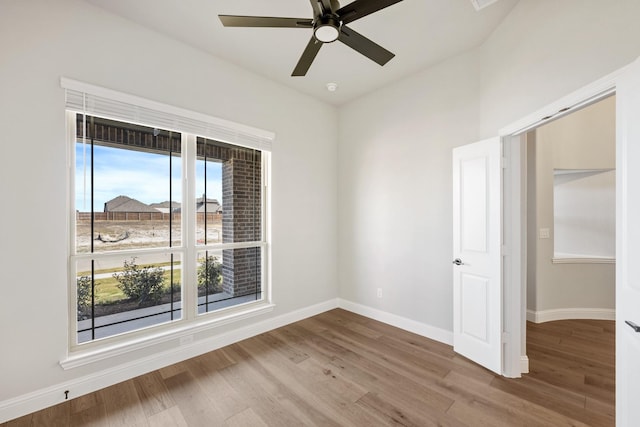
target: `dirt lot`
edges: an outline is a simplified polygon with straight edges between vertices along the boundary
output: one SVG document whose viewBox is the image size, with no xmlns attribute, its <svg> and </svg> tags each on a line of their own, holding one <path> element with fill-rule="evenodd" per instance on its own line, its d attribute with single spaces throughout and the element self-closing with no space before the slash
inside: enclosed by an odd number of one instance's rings
<svg viewBox="0 0 640 427">
<path fill-rule="evenodd" d="M 96 221 L 94 225 L 93 242 L 95 251 L 136 249 L 140 248 L 163 247 L 169 246 L 169 221 L 152 221 Z M 91 223 L 87 221 L 78 221 L 76 231 L 77 253 L 84 253 L 89 252 L 92 238 L 91 233 Z M 222 225 L 219 221 L 207 224 L 207 243 L 217 243 L 222 241 Z M 180 246 L 182 235 L 180 224 L 172 224 L 172 231 L 171 235 L 173 246 Z M 203 224 L 198 224 L 196 235 L 199 243 L 204 243 L 205 236 Z"/>
</svg>

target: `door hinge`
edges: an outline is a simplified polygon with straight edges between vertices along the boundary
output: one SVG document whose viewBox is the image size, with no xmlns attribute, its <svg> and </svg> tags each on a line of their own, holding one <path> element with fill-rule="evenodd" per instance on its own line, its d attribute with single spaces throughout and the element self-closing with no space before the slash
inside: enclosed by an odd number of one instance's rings
<svg viewBox="0 0 640 427">
<path fill-rule="evenodd" d="M 508 161 L 507 163 L 507 158 L 505 157 L 501 157 L 501 167 L 502 169 L 506 169 L 507 167 Z"/>
<path fill-rule="evenodd" d="M 507 332 L 503 332 L 502 335 L 502 343 L 508 343 L 510 340 L 510 334 Z"/>
</svg>

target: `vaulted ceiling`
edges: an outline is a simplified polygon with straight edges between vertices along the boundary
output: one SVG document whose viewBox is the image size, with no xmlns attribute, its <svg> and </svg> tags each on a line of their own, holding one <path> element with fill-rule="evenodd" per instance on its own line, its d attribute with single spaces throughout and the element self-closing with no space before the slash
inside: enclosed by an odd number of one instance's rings
<svg viewBox="0 0 640 427">
<path fill-rule="evenodd" d="M 218 14 L 312 18 L 313 12 L 310 0 L 85 0 L 95 5 L 239 66 L 329 103 L 338 105 L 482 44 L 519 0 L 478 0 L 488 6 L 477 11 L 471 0 L 405 0 L 348 24 L 351 28 L 397 55 L 383 67 L 339 42 L 323 45 L 305 77 L 291 77 L 292 72 L 312 35 L 312 29 L 303 28 L 225 28 L 218 18 Z M 336 83 L 339 87 L 333 92 L 327 91 L 327 83 Z M 345 0 L 341 6 L 351 3 Z"/>
</svg>

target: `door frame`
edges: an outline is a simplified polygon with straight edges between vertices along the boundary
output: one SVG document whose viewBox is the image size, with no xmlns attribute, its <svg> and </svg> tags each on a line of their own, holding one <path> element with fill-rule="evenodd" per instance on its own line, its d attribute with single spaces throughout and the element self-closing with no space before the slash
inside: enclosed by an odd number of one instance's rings
<svg viewBox="0 0 640 427">
<path fill-rule="evenodd" d="M 526 353 L 526 332 L 527 224 L 526 157 L 525 134 L 530 130 L 569 114 L 581 108 L 594 103 L 616 92 L 617 81 L 629 66 L 625 66 L 500 129 L 499 133 L 503 148 L 503 268 L 503 356 L 503 376 L 516 378 L 528 372 L 528 359 Z M 616 226 L 616 240 L 620 237 L 621 229 Z M 616 158 L 621 155 L 616 144 Z M 617 200 L 616 205 L 618 209 L 621 201 Z M 618 272 L 619 262 L 615 267 Z"/>
</svg>

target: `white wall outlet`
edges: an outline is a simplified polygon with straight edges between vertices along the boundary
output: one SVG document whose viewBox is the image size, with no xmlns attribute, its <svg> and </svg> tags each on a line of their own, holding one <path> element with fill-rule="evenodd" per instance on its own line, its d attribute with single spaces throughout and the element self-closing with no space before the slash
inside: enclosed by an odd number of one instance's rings
<svg viewBox="0 0 640 427">
<path fill-rule="evenodd" d="M 542 239 L 549 239 L 550 237 L 550 229 L 548 228 L 540 228 L 539 233 L 539 238 Z"/>
<path fill-rule="evenodd" d="M 378 298 L 382 298 L 382 288 L 377 288 L 377 296 Z"/>
</svg>

